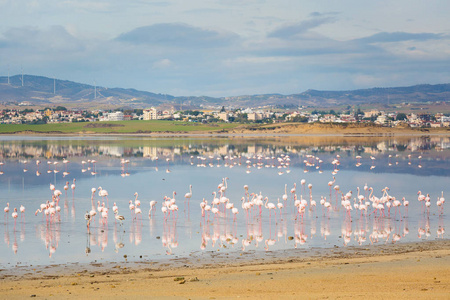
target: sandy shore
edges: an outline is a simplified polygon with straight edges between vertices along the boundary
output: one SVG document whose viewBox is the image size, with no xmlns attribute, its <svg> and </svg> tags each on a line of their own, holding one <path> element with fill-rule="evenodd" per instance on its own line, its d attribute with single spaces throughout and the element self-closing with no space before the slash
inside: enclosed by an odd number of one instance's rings
<svg viewBox="0 0 450 300">
<path fill-rule="evenodd" d="M 94 297 L 93 299 L 112 298 L 131 299 L 148 298 L 187 299 L 227 299 L 234 298 L 279 299 L 373 298 L 392 299 L 448 299 L 450 294 L 450 240 L 437 241 L 406 244 L 394 244 L 377 246 L 339 247 L 317 251 L 312 249 L 290 250 L 282 253 L 270 252 L 264 259 L 251 256 L 237 260 L 205 253 L 196 258 L 174 259 L 165 262 L 129 263 L 124 261 L 115 263 L 65 266 L 51 266 L 36 268 L 31 267 L 1 270 L 0 299 L 49 298 L 57 299 Z"/>
</svg>

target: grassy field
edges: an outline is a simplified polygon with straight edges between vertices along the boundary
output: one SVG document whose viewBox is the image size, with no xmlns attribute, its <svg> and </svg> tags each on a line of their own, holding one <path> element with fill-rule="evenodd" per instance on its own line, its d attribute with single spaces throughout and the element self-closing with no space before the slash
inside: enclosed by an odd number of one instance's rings
<svg viewBox="0 0 450 300">
<path fill-rule="evenodd" d="M 214 124 L 205 124 L 188 122 L 164 121 L 155 120 L 153 121 L 128 121 L 106 122 L 100 122 L 60 123 L 55 123 L 39 125 L 17 124 L 0 124 L 0 134 L 25 133 L 72 133 L 76 134 L 85 133 L 149 133 L 156 132 L 179 133 L 202 132 L 218 132 L 230 130 L 238 126 L 238 124 L 228 124 L 224 123 Z"/>
</svg>

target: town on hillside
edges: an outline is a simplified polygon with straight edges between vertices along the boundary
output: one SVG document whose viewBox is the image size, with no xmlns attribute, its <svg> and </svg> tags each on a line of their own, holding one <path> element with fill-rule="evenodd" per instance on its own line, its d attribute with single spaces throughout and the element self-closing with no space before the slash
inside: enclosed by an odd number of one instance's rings
<svg viewBox="0 0 450 300">
<path fill-rule="evenodd" d="M 379 110 L 362 111 L 361 109 L 337 112 L 333 110 L 325 111 L 312 110 L 308 111 L 301 107 L 297 109 L 285 109 L 261 108 L 229 109 L 222 107 L 217 109 L 176 111 L 173 107 L 161 109 L 153 107 L 146 109 L 98 110 L 67 109 L 64 105 L 53 108 L 35 109 L 4 109 L 0 111 L 0 124 L 36 124 L 82 122 L 120 121 L 135 120 L 163 120 L 208 123 L 220 122 L 239 123 L 280 123 L 285 122 L 308 123 L 370 123 L 388 127 L 406 126 L 423 128 L 444 127 L 450 127 L 450 116 L 442 113 L 412 113 L 406 114 L 402 112 L 387 112 Z"/>
</svg>

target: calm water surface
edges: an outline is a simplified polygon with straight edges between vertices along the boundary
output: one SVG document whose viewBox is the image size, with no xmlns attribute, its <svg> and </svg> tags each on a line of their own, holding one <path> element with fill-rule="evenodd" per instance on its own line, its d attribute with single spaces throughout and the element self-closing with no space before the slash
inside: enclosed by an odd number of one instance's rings
<svg viewBox="0 0 450 300">
<path fill-rule="evenodd" d="M 438 197 L 449 195 L 450 141 L 448 137 L 380 138 L 338 138 L 314 137 L 266 139 L 132 138 L 79 138 L 2 136 L 0 148 L 0 201 L 4 208 L 9 202 L 9 212 L 4 214 L 0 229 L 3 234 L 0 263 L 1 268 L 81 262 L 122 261 L 125 254 L 130 261 L 155 260 L 170 257 L 186 257 L 208 251 L 219 251 L 232 254 L 245 252 L 319 248 L 346 247 L 354 245 L 389 244 L 447 238 L 445 228 L 449 226 L 446 207 L 441 214 L 437 205 Z M 359 191 L 368 203 L 369 191 L 363 190 L 365 185 L 373 188 L 373 195 L 381 199 L 384 187 L 389 195 L 401 201 L 403 197 L 410 202 L 407 208 L 403 206 L 374 212 L 371 205 L 366 212 L 353 207 Z M 203 218 L 200 204 L 204 198 L 211 205 L 215 193 L 220 198 L 218 186 L 225 181 L 227 177 L 224 195 L 239 210 L 237 215 L 220 203 L 218 214 L 206 213 Z M 106 219 L 98 211 L 87 229 L 85 213 L 92 209 L 91 189 L 101 187 L 109 193 L 107 199 L 94 194 L 94 209 L 104 201 L 109 210 Z M 281 210 L 254 206 L 247 213 L 242 207 L 242 197 L 246 202 L 254 198 L 253 194 L 261 195 L 276 206 L 279 198 L 285 207 Z M 58 205 L 62 209 L 53 216 L 38 212 L 40 205 L 52 200 L 51 183 L 62 192 Z M 174 193 L 178 209 L 165 216 L 161 210 L 165 196 L 172 198 Z M 141 204 L 141 215 L 129 210 L 129 200 L 134 203 L 136 191 Z M 341 203 L 341 195 L 350 192 L 352 210 L 348 212 Z M 294 196 L 307 200 L 307 206 L 301 214 L 294 205 Z M 114 202 L 125 219 L 122 226 L 113 216 Z M 418 198 L 418 190 L 431 198 L 429 210 Z M 149 211 L 151 199 L 158 202 L 150 218 Z M 13 210 L 25 206 L 25 212 L 12 217 Z M 320 204 L 321 196 L 332 206 L 328 209 Z M 189 200 L 184 197 L 192 184 L 192 196 Z M 76 187 L 71 190 L 74 178 Z M 248 194 L 243 186 L 248 185 Z"/>
</svg>

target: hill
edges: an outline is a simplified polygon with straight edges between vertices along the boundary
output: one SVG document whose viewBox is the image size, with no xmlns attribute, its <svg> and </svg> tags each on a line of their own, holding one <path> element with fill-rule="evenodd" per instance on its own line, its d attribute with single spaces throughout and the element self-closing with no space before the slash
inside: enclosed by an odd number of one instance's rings
<svg viewBox="0 0 450 300">
<path fill-rule="evenodd" d="M 438 102 L 450 100 L 450 84 L 440 84 L 434 85 L 424 84 L 407 87 L 375 88 L 344 91 L 328 91 L 310 90 L 297 94 L 288 95 L 274 94 L 248 95 L 218 98 L 203 96 L 199 97 L 191 96 L 175 97 L 170 95 L 160 94 L 132 89 L 99 87 L 65 80 L 55 79 L 41 76 L 23 75 L 23 85 L 21 75 L 10 76 L 10 84 L 7 83 L 7 77 L 0 77 L 0 103 L 18 103 L 27 101 L 35 105 L 51 105 L 70 104 L 82 106 L 100 106 L 111 105 L 138 108 L 168 104 L 190 108 L 209 106 L 252 107 L 269 105 L 274 106 L 299 106 L 326 107 L 340 105 L 384 104 Z"/>
</svg>

